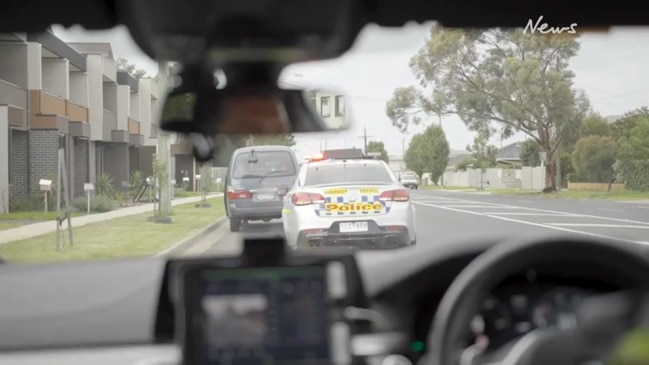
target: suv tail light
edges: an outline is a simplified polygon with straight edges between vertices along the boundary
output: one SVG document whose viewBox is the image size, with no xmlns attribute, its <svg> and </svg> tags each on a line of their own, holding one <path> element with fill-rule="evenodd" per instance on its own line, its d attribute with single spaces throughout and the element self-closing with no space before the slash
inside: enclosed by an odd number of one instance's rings
<svg viewBox="0 0 649 365">
<path fill-rule="evenodd" d="M 394 189 L 396 190 L 391 190 L 382 192 L 380 195 L 379 199 L 385 201 L 397 201 L 404 202 L 409 200 L 409 193 L 407 189 Z"/>
<path fill-rule="evenodd" d="M 230 186 L 228 186 L 227 193 L 228 200 L 250 199 L 252 196 L 251 192 L 248 190 L 243 189 L 237 190 Z"/>
<path fill-rule="evenodd" d="M 303 206 L 305 205 L 318 204 L 326 201 L 323 195 L 315 193 L 309 193 L 299 192 L 292 195 L 291 199 L 293 204 L 297 206 Z"/>
</svg>

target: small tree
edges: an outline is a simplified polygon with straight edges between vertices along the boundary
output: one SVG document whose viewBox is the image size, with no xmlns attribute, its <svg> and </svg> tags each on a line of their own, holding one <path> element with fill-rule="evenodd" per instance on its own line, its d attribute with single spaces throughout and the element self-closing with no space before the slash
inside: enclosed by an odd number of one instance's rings
<svg viewBox="0 0 649 365">
<path fill-rule="evenodd" d="M 385 148 L 383 142 L 379 141 L 369 141 L 367 147 L 367 151 L 365 152 L 372 153 L 370 152 L 380 153 L 380 159 L 386 162 L 389 162 L 389 158 L 388 153 Z"/>
<path fill-rule="evenodd" d="M 582 137 L 577 143 L 573 152 L 573 164 L 575 168 L 577 177 L 584 182 L 611 182 L 613 175 L 613 166 L 616 160 L 617 146 L 615 142 L 611 137 L 594 136 Z"/>
<path fill-rule="evenodd" d="M 489 133 L 485 130 L 480 130 L 474 139 L 474 142 L 472 146 L 467 146 L 467 150 L 472 153 L 474 167 L 480 169 L 481 175 L 481 190 L 483 187 L 483 181 L 484 173 L 487 168 L 495 166 L 498 151 L 496 147 L 492 145 L 489 145 Z"/>
<path fill-rule="evenodd" d="M 435 186 L 443 175 L 448 163 L 450 151 L 449 145 L 442 128 L 438 126 L 429 126 L 424 132 L 414 136 L 411 141 L 404 157 L 407 168 L 415 172 L 421 179 L 424 173 L 428 173 Z"/>
<path fill-rule="evenodd" d="M 153 159 L 152 165 L 153 173 L 153 191 L 155 192 L 155 196 L 157 197 L 161 196 L 162 191 L 167 186 L 169 178 L 167 170 L 167 166 L 166 162 L 159 160 L 157 154 L 154 154 Z M 154 206 L 154 221 L 157 222 L 171 223 L 171 219 L 165 216 L 161 209 L 160 204 L 160 199 L 155 199 Z"/>
</svg>

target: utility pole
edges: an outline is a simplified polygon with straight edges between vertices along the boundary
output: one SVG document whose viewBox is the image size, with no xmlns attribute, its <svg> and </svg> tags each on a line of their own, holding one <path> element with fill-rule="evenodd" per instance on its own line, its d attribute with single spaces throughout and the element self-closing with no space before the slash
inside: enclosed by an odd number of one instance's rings
<svg viewBox="0 0 649 365">
<path fill-rule="evenodd" d="M 362 136 L 358 136 L 359 138 L 363 138 L 364 140 L 364 154 L 367 155 L 368 137 L 373 137 L 367 135 L 366 127 L 364 127 L 364 133 Z"/>
<path fill-rule="evenodd" d="M 168 179 L 170 180 L 174 173 L 171 169 L 171 162 L 169 138 L 169 134 L 161 129 L 158 136 L 158 142 L 157 151 L 158 159 L 166 164 Z M 169 181 L 167 181 L 160 193 L 160 199 L 159 206 L 160 212 L 163 216 L 167 216 L 171 214 L 171 185 Z M 166 94 L 168 90 L 167 80 L 169 75 L 169 63 L 161 61 L 158 65 L 158 73 L 159 77 L 158 80 L 160 90 Z"/>
</svg>

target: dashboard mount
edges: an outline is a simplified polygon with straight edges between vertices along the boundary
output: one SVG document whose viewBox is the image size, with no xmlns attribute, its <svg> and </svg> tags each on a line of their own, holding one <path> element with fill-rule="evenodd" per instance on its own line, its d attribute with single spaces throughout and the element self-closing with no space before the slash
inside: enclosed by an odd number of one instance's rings
<svg viewBox="0 0 649 365">
<path fill-rule="evenodd" d="M 346 310 L 364 305 L 360 278 L 353 254 L 338 255 L 324 254 L 300 255 L 286 249 L 285 241 L 281 238 L 269 239 L 245 239 L 243 253 L 239 256 L 176 260 L 169 271 L 171 301 L 174 308 L 175 340 L 182 348 L 183 364 L 255 364 L 268 363 L 355 364 L 361 361 L 354 356 L 351 346 L 352 338 L 361 328 L 356 320 L 345 315 Z"/>
</svg>

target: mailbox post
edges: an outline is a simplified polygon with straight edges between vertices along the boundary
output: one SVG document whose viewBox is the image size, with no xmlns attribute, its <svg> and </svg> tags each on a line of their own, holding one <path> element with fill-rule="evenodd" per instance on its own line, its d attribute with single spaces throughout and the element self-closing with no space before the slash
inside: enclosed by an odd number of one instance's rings
<svg viewBox="0 0 649 365">
<path fill-rule="evenodd" d="M 40 190 L 44 192 L 44 210 L 47 214 L 48 210 L 48 194 L 51 190 L 52 181 L 50 180 L 44 179 L 39 180 Z"/>
<path fill-rule="evenodd" d="M 87 214 L 90 214 L 90 204 L 91 194 L 94 190 L 94 185 L 91 183 L 84 183 L 84 191 L 86 192 L 87 198 Z"/>
</svg>

